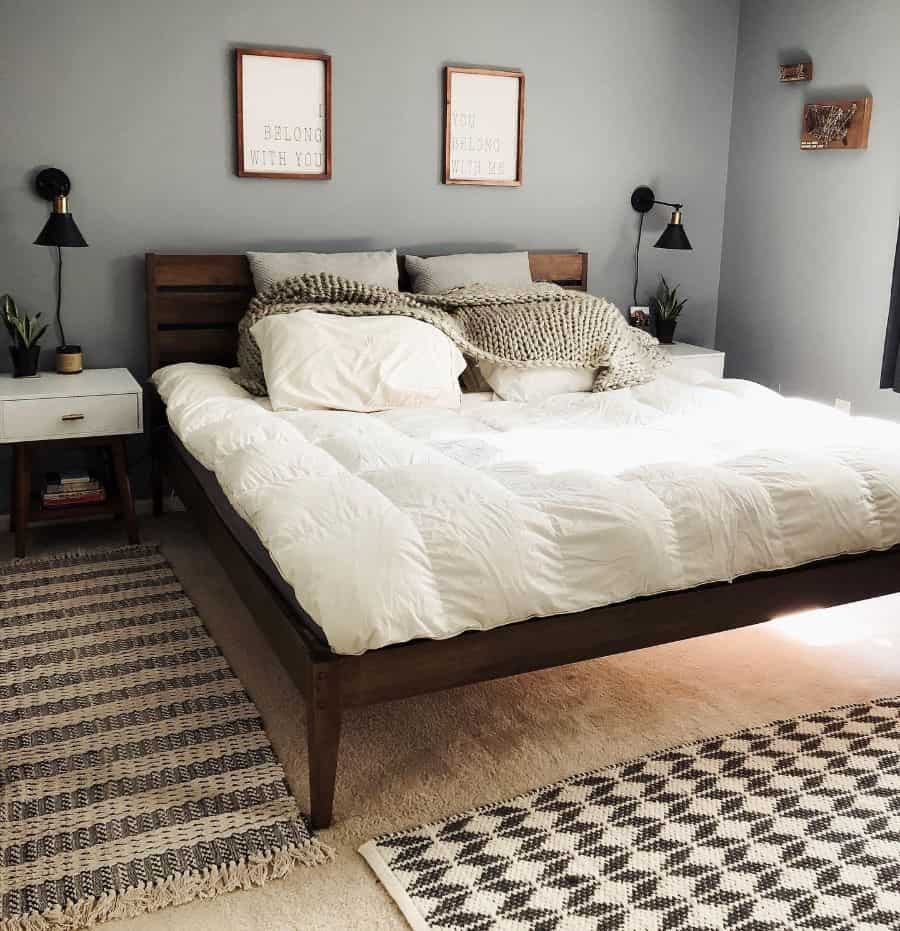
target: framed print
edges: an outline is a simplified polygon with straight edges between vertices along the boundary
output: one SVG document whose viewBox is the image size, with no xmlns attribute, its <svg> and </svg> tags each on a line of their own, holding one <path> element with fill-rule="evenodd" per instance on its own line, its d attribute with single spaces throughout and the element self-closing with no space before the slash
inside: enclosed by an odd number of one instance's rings
<svg viewBox="0 0 900 931">
<path fill-rule="evenodd" d="M 331 57 L 323 54 L 239 47 L 236 51 L 236 96 L 237 174 L 242 177 L 324 180 L 332 177 L 331 88 Z"/>
<path fill-rule="evenodd" d="M 448 66 L 445 70 L 445 129 L 444 184 L 456 184 L 519 186 L 522 181 L 525 76 L 523 72 Z"/>
<path fill-rule="evenodd" d="M 640 329 L 650 332 L 652 328 L 652 318 L 650 306 L 630 306 L 628 315 L 631 325 Z"/>
</svg>

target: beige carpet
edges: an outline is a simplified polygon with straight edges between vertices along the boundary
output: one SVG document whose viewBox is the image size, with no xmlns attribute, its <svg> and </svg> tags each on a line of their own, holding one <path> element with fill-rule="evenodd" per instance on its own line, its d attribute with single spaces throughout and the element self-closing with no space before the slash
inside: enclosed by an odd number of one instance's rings
<svg viewBox="0 0 900 931">
<path fill-rule="evenodd" d="M 224 931 L 292 931 L 302 929 L 403 929 L 404 921 L 355 850 L 366 839 L 501 799 L 566 776 L 677 743 L 834 705 L 900 692 L 900 598 L 894 598 L 575 666 L 347 713 L 343 735 L 337 791 L 336 826 L 320 835 L 338 850 L 335 862 L 316 869 L 316 883 L 301 875 L 257 889 L 105 926 L 108 931 Z M 143 520 L 144 538 L 159 541 L 212 633 L 264 716 L 274 746 L 303 805 L 307 795 L 302 701 L 230 588 L 225 574 L 185 514 L 172 514 L 159 521 Z M 122 530 L 113 523 L 36 530 L 32 553 L 122 541 Z M 1 534 L 0 557 L 10 554 L 10 536 Z"/>
</svg>

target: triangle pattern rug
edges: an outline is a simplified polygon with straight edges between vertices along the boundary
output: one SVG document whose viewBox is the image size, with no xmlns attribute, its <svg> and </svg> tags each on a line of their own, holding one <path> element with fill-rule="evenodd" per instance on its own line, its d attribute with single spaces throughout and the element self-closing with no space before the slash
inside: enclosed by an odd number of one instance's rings
<svg viewBox="0 0 900 931">
<path fill-rule="evenodd" d="M 502 929 L 506 931 L 758 931 L 900 929 L 900 697 L 825 711 L 687 745 L 567 779 L 519 797 L 409 831 L 378 837 L 360 850 L 416 931 Z"/>
<path fill-rule="evenodd" d="M 309 831 L 266 734 L 259 713 L 201 621 L 166 560 L 155 546 L 133 546 L 113 550 L 0 564 L 0 931 L 36 931 L 48 928 L 79 928 L 266 882 L 301 864 L 314 865 L 327 860 L 328 852 Z"/>
</svg>

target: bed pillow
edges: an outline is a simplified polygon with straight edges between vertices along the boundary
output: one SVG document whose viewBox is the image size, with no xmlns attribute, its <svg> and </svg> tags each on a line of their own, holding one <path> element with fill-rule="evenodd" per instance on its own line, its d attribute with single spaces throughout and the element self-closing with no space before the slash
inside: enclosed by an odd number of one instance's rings
<svg viewBox="0 0 900 931">
<path fill-rule="evenodd" d="M 502 253 L 458 254 L 423 258 L 411 255 L 405 256 L 405 266 L 410 277 L 412 292 L 434 294 L 456 287 L 473 284 L 497 285 L 507 287 L 524 287 L 532 284 L 530 268 L 527 251 Z"/>
<path fill-rule="evenodd" d="M 304 274 L 330 273 L 351 280 L 395 290 L 399 287 L 396 249 L 388 251 L 332 253 L 297 252 L 248 252 L 247 256 L 256 292 L 261 293 L 274 284 L 291 277 Z"/>
<path fill-rule="evenodd" d="M 522 368 L 490 363 L 482 361 L 478 365 L 478 369 L 495 394 L 503 400 L 524 402 L 544 400 L 555 395 L 571 393 L 592 391 L 596 373 L 596 368 L 539 367 L 533 368 Z"/>
<path fill-rule="evenodd" d="M 302 309 L 292 314 L 278 314 L 261 319 L 250 330 L 260 349 L 269 400 L 274 410 L 310 409 L 370 412 L 403 407 L 427 407 L 458 408 L 462 397 L 458 378 L 466 364 L 463 356 L 450 339 L 432 325 L 407 317 L 348 317 Z"/>
</svg>

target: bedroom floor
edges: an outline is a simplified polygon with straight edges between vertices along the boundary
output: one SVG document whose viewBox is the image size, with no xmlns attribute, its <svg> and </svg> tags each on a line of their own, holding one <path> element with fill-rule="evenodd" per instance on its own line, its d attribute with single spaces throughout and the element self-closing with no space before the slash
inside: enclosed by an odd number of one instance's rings
<svg viewBox="0 0 900 931">
<path fill-rule="evenodd" d="M 338 852 L 334 862 L 313 870 L 300 869 L 286 879 L 267 886 L 103 926 L 108 931 L 163 931 L 168 929 L 266 931 L 301 929 L 403 929 L 407 925 L 355 850 L 366 839 L 500 799 L 571 774 L 689 740 L 830 706 L 900 692 L 900 595 L 858 605 L 626 655 L 347 713 L 343 732 L 336 802 L 336 826 L 320 835 Z M 307 795 L 302 700 L 263 639 L 188 515 L 176 513 L 141 521 L 144 540 L 160 542 L 190 597 L 258 706 L 293 787 L 305 808 Z M 122 529 L 113 523 L 37 529 L 32 534 L 32 553 L 123 543 Z M 10 536 L 0 534 L 0 558 L 11 557 Z"/>
</svg>

